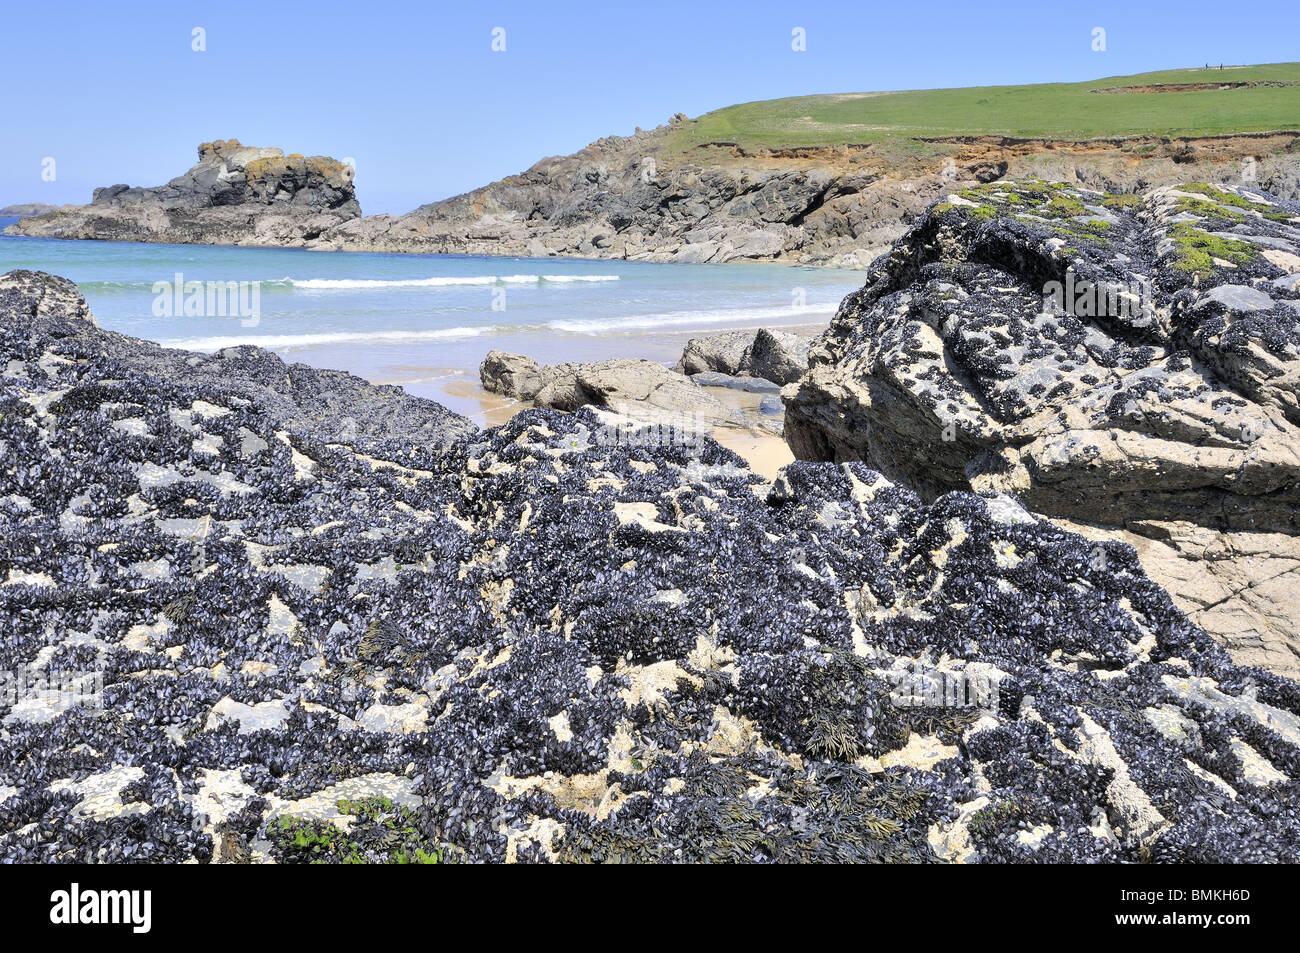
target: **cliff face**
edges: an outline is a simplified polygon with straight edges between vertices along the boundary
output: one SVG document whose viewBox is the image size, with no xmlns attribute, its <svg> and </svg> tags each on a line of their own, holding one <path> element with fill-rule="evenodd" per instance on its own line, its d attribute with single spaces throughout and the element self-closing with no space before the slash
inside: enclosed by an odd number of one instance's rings
<svg viewBox="0 0 1300 953">
<path fill-rule="evenodd" d="M 346 223 L 322 238 L 322 244 L 343 249 L 527 255 L 567 255 L 689 262 L 764 260 L 864 268 L 936 200 L 953 189 L 1020 175 L 1083 183 L 1110 191 L 1128 192 L 1191 178 L 1240 183 L 1244 159 L 1258 157 L 1253 171 L 1260 185 L 1284 197 L 1300 197 L 1300 152 L 1293 152 L 1296 134 L 1237 136 L 1190 140 L 1138 139 L 1078 142 L 1002 138 L 953 138 L 928 144 L 922 157 L 880 144 L 767 151 L 751 154 L 723 143 L 676 154 L 665 147 L 669 126 L 627 137 L 608 137 L 573 155 L 545 159 L 523 173 L 401 216 L 375 216 Z"/>
<path fill-rule="evenodd" d="M 812 347 L 808 375 L 786 389 L 786 439 L 799 458 L 867 463 L 931 497 L 957 488 L 1014 494 L 1036 513 L 1116 531 L 1142 551 L 1147 571 L 1168 584 L 1186 610 L 1247 660 L 1299 671 L 1300 569 L 1300 206 L 1257 191 L 1192 184 L 1153 191 L 1141 199 L 1046 183 L 1000 182 L 962 191 L 934 209 L 870 269 L 865 287 L 845 300 L 826 334 Z"/>
<path fill-rule="evenodd" d="M 747 152 L 735 146 L 715 143 L 683 151 L 670 147 L 671 126 L 601 140 L 573 155 L 544 159 L 523 173 L 401 215 L 359 216 L 348 167 L 326 158 L 283 157 L 278 150 L 244 148 L 234 140 L 201 145 L 199 165 L 157 190 L 115 186 L 98 190 L 91 206 L 61 210 L 12 225 L 8 233 L 50 237 L 285 245 L 360 251 L 585 257 L 688 262 L 774 261 L 864 268 L 945 193 L 1008 176 L 1077 182 L 1105 191 L 1126 192 L 1192 179 L 1238 184 L 1248 158 L 1258 185 L 1281 197 L 1300 197 L 1300 155 L 1295 134 L 1261 134 L 1198 139 L 1124 139 L 1081 142 L 957 136 L 921 144 L 922 153 L 876 144 Z"/>
<path fill-rule="evenodd" d="M 1300 761 L 1300 686 L 1272 673 L 1239 667 L 1147 577 L 1129 546 L 1089 543 L 1001 497 L 952 492 L 928 503 L 861 464 L 793 463 L 770 485 L 709 438 L 688 446 L 606 413 L 532 410 L 479 433 L 436 405 L 341 375 L 287 366 L 256 350 L 192 356 L 98 330 L 71 282 L 47 275 L 16 271 L 0 278 L 0 512 L 0 612 L 6 620 L 0 669 L 60 690 L 1 692 L 0 861 L 410 861 L 449 851 L 468 861 L 1290 861 L 1300 859 L 1295 797 Z"/>
<path fill-rule="evenodd" d="M 202 143 L 198 150 L 199 161 L 184 174 L 159 187 L 143 188 L 115 185 L 96 189 L 90 206 L 66 207 L 17 222 L 6 233 L 41 237 L 212 244 L 259 244 L 293 246 L 308 244 L 333 227 L 361 215 L 352 187 L 352 168 L 327 157 L 285 156 L 281 149 L 244 147 L 235 139 Z"/>
<path fill-rule="evenodd" d="M 524 172 L 466 194 L 424 206 L 404 216 L 377 216 L 345 224 L 323 239 L 349 250 L 425 251 L 542 256 L 567 255 L 689 262 L 722 262 L 740 260 L 802 260 L 864 266 L 871 257 L 870 247 L 898 236 L 898 226 L 939 194 L 942 182 L 935 176 L 923 174 L 905 190 L 884 178 L 881 169 L 855 155 L 794 155 L 750 160 L 729 154 L 688 159 L 662 154 L 663 128 L 630 136 L 605 138 L 574 155 L 545 159 Z"/>
</svg>

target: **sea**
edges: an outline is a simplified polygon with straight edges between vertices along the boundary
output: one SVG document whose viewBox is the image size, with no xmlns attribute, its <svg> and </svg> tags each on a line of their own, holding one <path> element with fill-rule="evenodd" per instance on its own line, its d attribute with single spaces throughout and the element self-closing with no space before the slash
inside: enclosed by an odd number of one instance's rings
<svg viewBox="0 0 1300 953">
<path fill-rule="evenodd" d="M 254 344 L 276 352 L 287 361 L 349 371 L 376 383 L 396 384 L 485 423 L 495 402 L 478 388 L 478 365 L 492 348 L 525 354 L 543 363 L 629 357 L 675 363 L 689 337 L 721 330 L 825 325 L 843 297 L 863 284 L 864 272 L 767 264 L 686 264 L 574 259 L 328 252 L 294 249 L 59 240 L 0 235 L 0 274 L 15 268 L 41 270 L 76 281 L 101 327 L 173 347 L 208 352 L 239 344 Z"/>
</svg>

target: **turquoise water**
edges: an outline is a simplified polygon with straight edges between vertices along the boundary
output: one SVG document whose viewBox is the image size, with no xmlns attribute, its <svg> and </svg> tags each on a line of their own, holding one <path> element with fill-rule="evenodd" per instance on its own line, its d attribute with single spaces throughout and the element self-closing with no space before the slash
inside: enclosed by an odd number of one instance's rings
<svg viewBox="0 0 1300 953">
<path fill-rule="evenodd" d="M 208 351 L 243 342 L 272 349 L 288 360 L 352 371 L 374 381 L 394 383 L 450 403 L 448 382 L 475 380 L 482 356 L 495 347 L 528 354 L 545 363 L 622 356 L 675 361 L 689 335 L 724 329 L 825 323 L 846 294 L 862 285 L 862 272 L 766 265 L 691 265 L 592 260 L 314 252 L 307 250 L 53 240 L 0 236 L 0 273 L 15 268 L 41 269 L 76 281 L 102 327 L 176 347 Z M 188 283 L 241 282 L 243 286 L 244 317 L 210 313 L 184 314 Z"/>
</svg>

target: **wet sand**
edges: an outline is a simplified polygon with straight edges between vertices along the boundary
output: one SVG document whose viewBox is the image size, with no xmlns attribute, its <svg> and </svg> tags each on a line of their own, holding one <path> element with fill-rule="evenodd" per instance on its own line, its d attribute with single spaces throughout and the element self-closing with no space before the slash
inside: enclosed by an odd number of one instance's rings
<svg viewBox="0 0 1300 953">
<path fill-rule="evenodd" d="M 412 388 L 406 389 L 421 396 L 429 396 L 450 409 L 467 417 L 480 427 L 498 426 L 506 422 L 519 412 L 532 406 L 531 402 L 494 394 L 483 389 L 476 374 L 472 376 L 463 372 L 454 373 L 436 383 L 434 394 L 423 394 Z"/>
<path fill-rule="evenodd" d="M 795 460 L 783 438 L 772 434 L 763 434 L 726 428 L 718 428 L 712 435 L 717 442 L 735 452 L 747 461 L 754 471 L 769 480 L 773 480 L 781 468 Z"/>
</svg>

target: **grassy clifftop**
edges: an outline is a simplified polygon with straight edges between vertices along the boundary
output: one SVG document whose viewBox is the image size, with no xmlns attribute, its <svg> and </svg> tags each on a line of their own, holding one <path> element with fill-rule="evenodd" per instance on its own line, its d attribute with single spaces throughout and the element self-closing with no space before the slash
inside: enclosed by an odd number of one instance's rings
<svg viewBox="0 0 1300 953">
<path fill-rule="evenodd" d="M 671 131 L 666 145 L 669 151 L 682 151 L 711 143 L 731 143 L 748 150 L 890 142 L 905 150 L 927 151 L 921 140 L 928 137 L 987 135 L 1075 140 L 1127 136 L 1197 136 L 1300 128 L 1300 62 L 1251 66 L 1163 71 L 1082 82 L 871 93 L 826 94 L 745 103 L 710 112 Z"/>
</svg>

